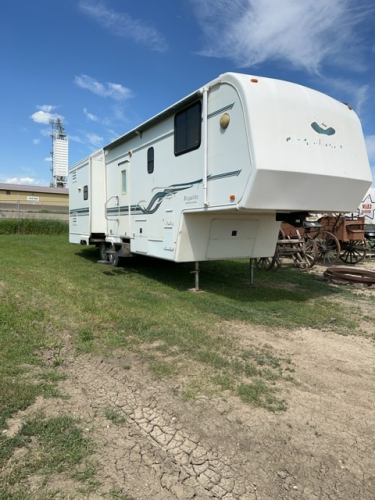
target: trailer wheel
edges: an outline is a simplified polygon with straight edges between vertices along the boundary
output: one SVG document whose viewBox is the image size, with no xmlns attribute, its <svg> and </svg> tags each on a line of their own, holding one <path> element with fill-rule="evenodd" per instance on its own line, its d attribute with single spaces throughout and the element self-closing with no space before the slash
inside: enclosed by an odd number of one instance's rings
<svg viewBox="0 0 375 500">
<path fill-rule="evenodd" d="M 108 245 L 104 242 L 100 244 L 99 249 L 100 260 L 103 261 L 109 261 L 109 257 L 107 253 Z"/>
<path fill-rule="evenodd" d="M 121 262 L 121 258 L 117 255 L 111 255 L 110 257 L 110 261 L 113 266 L 115 267 L 119 267 Z"/>
<path fill-rule="evenodd" d="M 119 250 L 114 246 L 116 245 L 112 245 L 110 248 L 111 252 L 109 254 L 109 260 L 111 264 L 115 267 L 119 267 L 120 266 L 122 261 L 121 257 L 119 257 L 118 253 L 115 252 Z"/>
</svg>

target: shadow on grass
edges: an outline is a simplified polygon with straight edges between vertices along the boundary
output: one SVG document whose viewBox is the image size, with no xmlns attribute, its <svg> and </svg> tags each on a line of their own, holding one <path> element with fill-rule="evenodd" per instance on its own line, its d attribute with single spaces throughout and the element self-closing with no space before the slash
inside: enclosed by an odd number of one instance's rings
<svg viewBox="0 0 375 500">
<path fill-rule="evenodd" d="M 199 280 L 201 289 L 208 294 L 218 295 L 241 302 L 256 301 L 285 301 L 289 300 L 302 303 L 311 299 L 337 295 L 338 291 L 328 283 L 315 280 L 313 274 L 304 272 L 292 265 L 287 265 L 276 271 L 254 270 L 254 283 L 250 286 L 250 272 L 249 259 L 245 260 L 229 260 L 201 262 Z M 180 291 L 185 291 L 193 289 L 195 284 L 194 263 L 180 263 L 144 256 L 137 255 L 128 259 L 122 259 L 121 266 L 117 267 L 98 263 L 99 266 L 103 266 L 103 274 L 114 277 L 138 274 L 149 280 L 157 281 L 165 286 Z M 90 247 L 85 247 L 75 254 L 92 262 L 98 262 L 98 250 Z"/>
</svg>

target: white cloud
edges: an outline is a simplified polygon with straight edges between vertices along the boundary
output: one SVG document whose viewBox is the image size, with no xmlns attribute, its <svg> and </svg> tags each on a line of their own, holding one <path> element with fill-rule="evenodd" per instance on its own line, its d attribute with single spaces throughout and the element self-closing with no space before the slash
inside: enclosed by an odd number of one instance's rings
<svg viewBox="0 0 375 500">
<path fill-rule="evenodd" d="M 51 128 L 47 129 L 41 129 L 40 132 L 42 136 L 46 137 L 51 136 L 51 132 L 52 132 Z"/>
<path fill-rule="evenodd" d="M 108 129 L 109 139 L 108 138 L 108 143 L 112 142 L 119 138 L 121 134 L 120 134 L 115 131 L 111 129 Z"/>
<path fill-rule="evenodd" d="M 57 121 L 55 120 L 60 119 L 61 121 L 65 120 L 63 116 L 56 113 L 51 113 L 52 110 L 56 108 L 56 106 L 50 105 L 42 105 L 37 107 L 39 110 L 28 117 L 34 121 L 34 122 L 44 124 L 49 124 L 51 120 L 52 121 Z"/>
<path fill-rule="evenodd" d="M 85 142 L 78 136 L 75 136 L 69 135 L 68 136 L 69 141 L 72 141 L 82 144 Z"/>
<path fill-rule="evenodd" d="M 113 115 L 113 119 L 117 121 L 124 122 L 128 121 L 124 113 L 124 109 L 122 106 L 118 105 L 113 105 L 115 106 L 112 106 Z"/>
<path fill-rule="evenodd" d="M 360 116 L 369 110 L 364 106 L 371 97 L 371 88 L 369 84 L 361 85 L 359 83 L 345 79 L 324 78 L 326 88 L 329 89 L 329 94 L 336 98 L 348 103 L 356 112 Z"/>
<path fill-rule="evenodd" d="M 5 181 L 5 183 L 9 184 L 26 185 L 36 185 L 37 183 L 36 179 L 35 178 L 27 177 L 14 177 L 12 178 L 7 178 Z"/>
<path fill-rule="evenodd" d="M 44 158 L 44 161 L 48 162 L 52 162 L 52 157 L 48 157 Z"/>
<path fill-rule="evenodd" d="M 354 108 L 360 116 L 363 112 L 364 107 L 365 103 L 369 100 L 370 96 L 370 86 L 368 85 L 363 85 L 358 87 L 354 94 Z"/>
<path fill-rule="evenodd" d="M 86 136 L 89 143 L 91 145 L 98 148 L 98 147 L 102 147 L 104 138 L 94 133 L 87 133 Z"/>
<path fill-rule="evenodd" d="M 106 7 L 104 3 L 93 1 L 80 1 L 79 6 L 82 11 L 111 33 L 119 37 L 131 39 L 138 43 L 145 45 L 154 51 L 163 52 L 167 49 L 167 43 L 164 37 L 149 23 L 139 20 L 133 18 L 128 14 L 124 12 L 117 12 Z"/>
<path fill-rule="evenodd" d="M 40 143 L 40 137 L 39 139 L 35 139 L 33 140 L 33 144 L 36 145 Z"/>
<path fill-rule="evenodd" d="M 127 99 L 133 96 L 132 92 L 129 88 L 124 87 L 120 84 L 110 83 L 111 82 L 103 83 L 99 82 L 93 78 L 86 75 L 75 76 L 75 83 L 81 88 L 89 90 L 94 93 L 102 97 L 109 97 L 118 101 L 122 100 Z"/>
<path fill-rule="evenodd" d="M 238 67 L 248 67 L 268 61 L 278 61 L 287 62 L 297 68 L 306 70 L 312 73 L 319 73 L 324 63 L 347 66 L 351 71 L 365 69 L 360 48 L 361 42 L 357 29 L 367 16 L 375 10 L 371 7 L 361 8 L 355 0 L 219 0 L 190 0 L 194 7 L 198 21 L 203 29 L 206 47 L 199 53 L 206 56 L 230 58 Z"/>
<path fill-rule="evenodd" d="M 366 146 L 368 155 L 371 162 L 375 162 L 375 135 L 371 135 L 365 137 Z"/>
<path fill-rule="evenodd" d="M 37 108 L 45 112 L 50 112 L 54 109 L 56 109 L 56 106 L 52 105 L 40 105 L 42 106 L 37 106 Z"/>
<path fill-rule="evenodd" d="M 85 115 L 89 121 L 93 121 L 96 122 L 98 121 L 98 117 L 88 112 L 86 108 L 84 108 L 84 111 L 83 109 Z"/>
</svg>

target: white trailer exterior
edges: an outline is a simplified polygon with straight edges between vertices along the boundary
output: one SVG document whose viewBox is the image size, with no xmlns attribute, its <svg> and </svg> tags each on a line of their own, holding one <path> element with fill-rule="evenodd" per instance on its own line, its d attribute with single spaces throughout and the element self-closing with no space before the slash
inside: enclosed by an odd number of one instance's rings
<svg viewBox="0 0 375 500">
<path fill-rule="evenodd" d="M 106 225 L 105 213 L 106 191 L 105 166 L 103 150 L 100 150 L 79 162 L 70 169 L 69 176 L 69 199 L 70 215 L 69 222 L 70 242 L 76 244 L 101 242 L 105 239 Z"/>
<path fill-rule="evenodd" d="M 123 256 L 135 253 L 181 262 L 195 262 L 213 259 L 253 258 L 273 255 L 281 222 L 293 214 L 298 219 L 306 213 L 352 212 L 356 210 L 372 181 L 362 130 L 358 117 L 350 107 L 321 93 L 293 83 L 241 74 L 226 73 L 108 145 L 91 157 L 71 167 L 69 174 L 70 212 L 70 242 L 84 244 L 106 244 Z M 88 200 L 83 200 L 84 189 L 88 189 Z"/>
</svg>

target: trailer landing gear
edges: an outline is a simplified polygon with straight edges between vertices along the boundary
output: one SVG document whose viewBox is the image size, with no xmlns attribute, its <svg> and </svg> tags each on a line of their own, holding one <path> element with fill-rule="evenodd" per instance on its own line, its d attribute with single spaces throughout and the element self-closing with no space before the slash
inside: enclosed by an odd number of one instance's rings
<svg viewBox="0 0 375 500">
<path fill-rule="evenodd" d="M 195 293 L 199 293 L 203 292 L 199 287 L 199 263 L 197 260 L 195 263 L 195 267 L 194 271 L 190 271 L 192 272 L 190 273 L 195 275 L 195 287 L 188 290 Z"/>
</svg>

